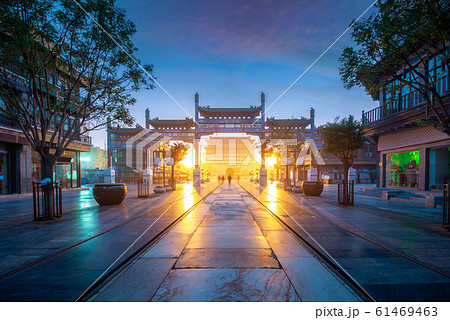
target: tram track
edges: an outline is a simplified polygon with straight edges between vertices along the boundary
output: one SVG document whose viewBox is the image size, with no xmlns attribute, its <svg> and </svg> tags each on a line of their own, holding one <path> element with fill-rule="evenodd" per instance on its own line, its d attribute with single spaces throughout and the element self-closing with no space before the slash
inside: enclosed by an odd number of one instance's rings
<svg viewBox="0 0 450 320">
<path fill-rule="evenodd" d="M 96 234 L 53 252 L 28 263 L 0 275 L 0 281 L 14 275 L 27 270 L 39 264 L 47 261 L 93 240 L 132 223 L 151 214 L 171 207 L 175 203 L 181 201 L 195 193 L 192 191 L 183 196 L 178 198 L 175 202 L 170 202 L 154 208 L 146 212 Z M 160 237 L 160 233 L 162 233 L 190 212 L 201 202 L 213 192 L 217 189 L 218 185 L 208 190 L 208 193 L 196 202 L 187 210 L 173 221 L 148 242 L 154 241 Z"/>
<path fill-rule="evenodd" d="M 317 256 L 321 259 L 349 284 L 362 297 L 367 301 L 377 302 L 377 300 L 361 285 L 343 268 L 339 264 L 334 261 L 326 254 L 320 250 L 288 224 L 275 213 L 271 210 L 261 201 L 256 197 L 249 191 L 239 183 L 239 186 L 246 192 L 274 218 L 288 230 L 299 240 L 303 243 Z"/>
<path fill-rule="evenodd" d="M 311 254 L 317 260 L 328 268 L 329 272 L 333 273 L 338 279 L 347 286 L 363 301 L 370 301 L 374 302 L 377 300 L 368 292 L 342 268 L 313 246 L 292 228 L 265 206 L 262 202 L 257 199 L 247 190 L 238 184 L 244 191 L 246 193 L 256 200 L 256 204 L 261 206 L 275 220 L 279 223 L 301 243 Z M 135 254 L 125 261 L 99 280 L 97 285 L 86 293 L 79 297 L 76 301 L 90 301 L 95 297 L 105 288 L 114 281 L 121 277 L 126 270 L 134 263 L 159 240 L 167 234 L 175 224 L 181 221 L 186 215 L 183 215 L 159 234 L 159 235 L 135 252 Z M 202 202 L 205 198 L 198 202 Z M 210 266 L 205 269 L 211 268 Z"/>
<path fill-rule="evenodd" d="M 430 280 L 429 288 L 433 288 L 433 283 L 437 277 L 443 277 L 441 281 L 443 284 L 448 282 L 450 275 L 447 271 L 417 259 L 378 241 L 363 233 L 352 230 L 311 211 L 312 210 L 309 206 L 299 205 L 299 199 L 294 198 L 288 200 L 271 194 L 265 190 L 261 190 L 240 184 L 241 187 L 247 192 L 267 210 L 272 213 L 275 217 L 312 248 L 328 261 L 333 260 L 339 264 L 344 262 L 345 267 L 345 256 L 340 255 L 335 259 L 329 252 L 333 253 L 334 244 L 330 240 L 326 240 L 326 235 L 320 238 L 325 241 L 316 242 L 314 232 L 314 228 L 311 236 L 308 222 L 303 228 L 302 220 L 296 219 L 289 213 L 289 209 L 296 209 L 301 210 L 302 215 L 306 214 L 312 218 L 327 224 L 331 226 L 336 232 L 356 238 L 377 248 L 387 256 L 393 259 L 400 270 L 409 263 L 409 270 L 417 270 L 417 274 L 427 274 Z M 387 295 L 381 294 L 375 287 L 375 291 L 370 281 L 365 280 L 364 274 L 368 275 L 372 272 L 376 272 L 377 268 L 369 272 L 353 270 L 349 272 L 339 265 L 338 270 L 340 269 L 346 274 L 362 283 L 361 287 L 377 300 L 382 301 L 397 298 L 388 294 Z M 433 292 L 434 300 L 439 301 L 450 293 L 445 289 L 438 289 L 442 293 L 435 295 Z M 268 199 L 284 212 L 273 212 L 265 201 Z M 383 270 L 378 274 L 383 277 Z M 426 296 L 420 295 L 422 299 L 426 299 Z M 331 265 L 335 265 L 334 261 L 330 261 Z M 264 193 L 264 197 L 259 196 Z M 391 285 L 395 285 L 395 280 Z M 351 264 L 346 266 L 347 269 Z M 376 259 L 375 255 L 372 259 Z M 418 283 L 420 286 L 420 279 Z"/>
<path fill-rule="evenodd" d="M 201 198 L 182 214 L 165 227 L 160 231 L 153 237 L 142 245 L 125 259 L 119 263 L 113 268 L 103 275 L 92 284 L 80 295 L 73 301 L 77 302 L 87 301 L 95 291 L 98 288 L 108 281 L 112 277 L 123 269 L 131 263 L 145 251 L 154 244 L 162 237 L 175 225 L 191 212 L 220 186 L 220 184 L 218 184 L 203 197 Z M 184 197 L 177 200 L 178 201 L 183 199 Z"/>
<path fill-rule="evenodd" d="M 450 273 L 446 272 L 446 271 L 416 259 L 401 252 L 395 249 L 389 247 L 381 243 L 366 236 L 353 231 L 347 228 L 337 224 L 319 215 L 309 211 L 302 207 L 292 204 L 292 203 L 272 195 L 266 191 L 262 191 L 264 193 L 280 202 L 286 203 L 291 206 L 303 210 L 310 215 L 336 227 L 346 232 L 358 237 L 390 252 L 408 260 L 421 266 L 437 273 L 447 278 L 450 278 Z M 250 193 L 250 192 L 243 187 L 246 191 Z M 261 203 L 263 202 L 257 200 Z"/>
</svg>

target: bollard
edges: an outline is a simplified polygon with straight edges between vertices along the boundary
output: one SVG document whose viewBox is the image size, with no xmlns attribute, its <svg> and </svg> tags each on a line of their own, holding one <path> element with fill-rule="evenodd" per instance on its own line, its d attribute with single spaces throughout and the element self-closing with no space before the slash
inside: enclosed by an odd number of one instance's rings
<svg viewBox="0 0 450 320">
<path fill-rule="evenodd" d="M 442 227 L 448 231 L 450 230 L 450 208 L 449 201 L 450 191 L 449 186 L 448 184 L 444 184 L 443 197 L 443 216 Z"/>
</svg>

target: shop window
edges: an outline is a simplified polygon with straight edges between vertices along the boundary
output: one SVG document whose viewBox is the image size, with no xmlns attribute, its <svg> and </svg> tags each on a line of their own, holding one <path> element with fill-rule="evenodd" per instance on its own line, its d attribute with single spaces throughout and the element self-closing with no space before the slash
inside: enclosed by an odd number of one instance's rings
<svg viewBox="0 0 450 320">
<path fill-rule="evenodd" d="M 450 147 L 443 148 L 439 148 L 431 149 L 429 155 L 429 185 L 430 189 L 442 189 L 444 184 L 450 183 Z"/>
<path fill-rule="evenodd" d="M 412 151 L 410 152 L 392 154 L 387 156 L 386 181 L 387 186 L 402 187 L 418 187 L 419 175 L 419 151 Z"/>
<path fill-rule="evenodd" d="M 8 171 L 7 158 L 8 154 L 6 151 L 0 150 L 0 194 L 5 194 L 9 193 L 8 182 Z"/>
</svg>

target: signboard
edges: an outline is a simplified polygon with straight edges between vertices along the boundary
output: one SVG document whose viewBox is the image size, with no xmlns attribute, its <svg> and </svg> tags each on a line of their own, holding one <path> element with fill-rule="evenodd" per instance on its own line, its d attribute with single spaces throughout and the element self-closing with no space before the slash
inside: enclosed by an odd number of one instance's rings
<svg viewBox="0 0 450 320">
<path fill-rule="evenodd" d="M 292 157 L 287 157 L 286 160 L 286 165 L 292 165 L 293 164 L 293 160 Z"/>
</svg>

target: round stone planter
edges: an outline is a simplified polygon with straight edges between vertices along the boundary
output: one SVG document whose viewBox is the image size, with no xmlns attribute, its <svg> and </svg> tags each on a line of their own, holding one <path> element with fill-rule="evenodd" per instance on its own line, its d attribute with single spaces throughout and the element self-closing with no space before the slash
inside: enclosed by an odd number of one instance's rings
<svg viewBox="0 0 450 320">
<path fill-rule="evenodd" d="M 172 191 L 172 187 L 168 186 L 166 186 L 165 189 L 166 192 Z"/>
<path fill-rule="evenodd" d="M 305 181 L 303 182 L 302 183 L 302 189 L 304 194 L 308 196 L 320 196 L 323 190 L 323 182 L 319 181 Z"/>
<path fill-rule="evenodd" d="M 93 188 L 93 194 L 95 199 L 99 205 L 117 205 L 122 203 L 125 198 L 127 194 L 127 188 L 126 184 L 120 183 L 115 183 L 113 184 L 96 184 Z"/>
<path fill-rule="evenodd" d="M 289 191 L 293 191 L 293 186 L 287 186 L 286 190 Z"/>
<path fill-rule="evenodd" d="M 292 189 L 293 192 L 296 193 L 303 193 L 301 186 L 294 186 Z"/>
<path fill-rule="evenodd" d="M 163 193 L 165 192 L 165 188 L 164 188 L 161 186 L 157 186 L 153 189 L 154 193 Z"/>
</svg>

